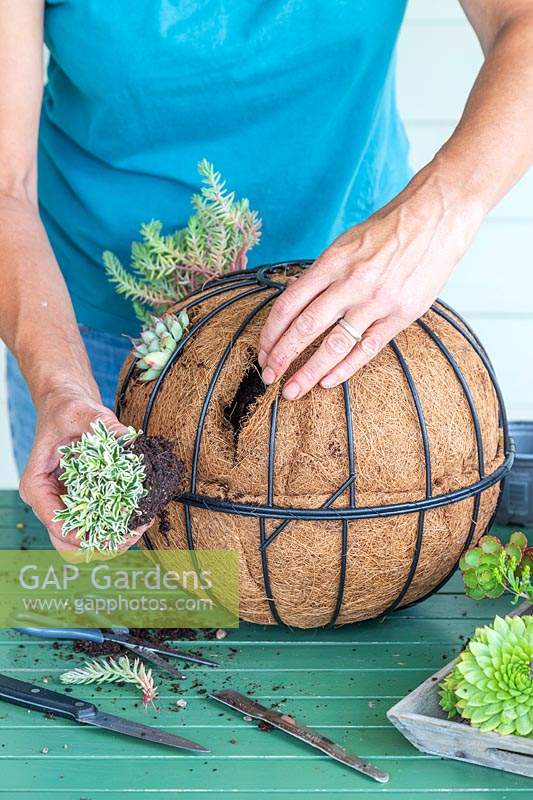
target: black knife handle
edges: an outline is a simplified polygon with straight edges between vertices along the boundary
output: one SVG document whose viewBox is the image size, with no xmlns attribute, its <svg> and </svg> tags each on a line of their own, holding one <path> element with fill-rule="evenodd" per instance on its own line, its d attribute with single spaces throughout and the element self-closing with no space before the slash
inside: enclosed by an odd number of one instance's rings
<svg viewBox="0 0 533 800">
<path fill-rule="evenodd" d="M 72 719 L 79 722 L 83 722 L 97 713 L 97 708 L 92 704 L 64 694 L 59 693 L 4 675 L 0 674 L 0 699 L 33 710 L 52 713 L 58 716 Z"/>
</svg>

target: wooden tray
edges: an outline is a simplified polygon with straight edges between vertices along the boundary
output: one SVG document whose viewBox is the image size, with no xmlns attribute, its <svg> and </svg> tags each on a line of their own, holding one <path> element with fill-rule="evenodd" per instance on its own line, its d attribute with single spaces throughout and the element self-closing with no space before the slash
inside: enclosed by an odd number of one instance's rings
<svg viewBox="0 0 533 800">
<path fill-rule="evenodd" d="M 433 675 L 389 710 L 386 714 L 392 723 L 418 750 L 431 754 L 478 764 L 526 776 L 533 777 L 533 736 L 523 737 L 512 735 L 503 736 L 493 732 L 482 732 L 466 723 L 448 719 L 446 713 L 439 706 L 439 685 L 445 676 L 452 670 L 458 660 L 457 658 Z M 532 613 L 533 607 L 527 602 L 508 614 L 511 615 Z"/>
</svg>

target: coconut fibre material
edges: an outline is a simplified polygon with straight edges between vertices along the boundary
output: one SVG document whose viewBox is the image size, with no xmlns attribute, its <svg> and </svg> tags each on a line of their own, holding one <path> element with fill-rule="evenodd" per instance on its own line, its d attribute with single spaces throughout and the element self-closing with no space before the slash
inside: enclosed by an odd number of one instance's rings
<svg viewBox="0 0 533 800">
<path fill-rule="evenodd" d="M 244 289 L 236 288 L 197 304 L 189 312 L 193 325 L 231 296 L 241 298 L 219 313 L 194 335 L 165 377 L 154 403 L 148 431 L 171 439 L 186 469 L 185 488 L 201 495 L 257 505 L 267 503 L 268 447 L 272 404 L 280 386 L 259 387 L 255 364 L 260 331 L 271 304 L 257 314 L 238 337 L 220 374 L 209 405 L 200 447 L 196 487 L 191 487 L 190 472 L 199 414 L 216 365 L 241 322 L 273 289 L 243 297 Z M 389 345 L 379 355 L 350 379 L 348 386 L 354 446 L 355 484 L 335 501 L 333 508 L 347 507 L 353 499 L 361 508 L 417 500 L 426 497 L 424 448 L 413 398 L 396 354 Z M 343 386 L 328 390 L 317 387 L 298 402 L 279 400 L 274 463 L 273 506 L 315 508 L 322 506 L 349 476 L 349 455 Z M 450 364 L 430 337 L 415 323 L 395 338 L 414 380 L 426 421 L 431 457 L 432 494 L 441 494 L 473 484 L 479 479 L 477 446 L 471 412 L 463 390 Z M 341 520 L 293 520 L 267 548 L 271 592 L 282 620 L 290 626 L 309 627 L 328 624 L 335 608 L 341 567 Z M 348 522 L 346 582 L 338 623 L 348 623 L 378 616 L 396 600 L 411 570 L 417 537 L 419 513 L 355 520 Z M 190 507 L 190 517 L 195 548 L 234 549 L 240 552 L 240 607 L 242 618 L 259 623 L 273 623 L 263 582 L 258 518 Z M 475 499 L 471 498 L 425 512 L 422 546 L 415 574 L 401 605 L 412 602 L 432 590 L 455 565 L 467 539 L 473 517 Z M 461 334 L 431 310 L 423 318 L 449 350 L 464 375 L 478 413 L 486 475 L 503 462 L 503 435 L 499 427 L 497 398 L 483 362 Z M 148 533 L 154 548 L 187 547 L 183 504 L 174 500 L 167 506 L 167 532 L 162 534 L 157 521 Z M 140 427 L 153 385 L 131 380 L 124 395 L 121 421 Z M 497 485 L 482 492 L 473 543 L 482 535 L 494 511 L 499 490 Z M 300 356 L 287 375 L 292 374 L 318 346 L 320 339 Z M 279 524 L 279 520 L 266 520 L 267 536 Z M 131 356 L 125 363 L 120 385 L 131 362 Z"/>
</svg>

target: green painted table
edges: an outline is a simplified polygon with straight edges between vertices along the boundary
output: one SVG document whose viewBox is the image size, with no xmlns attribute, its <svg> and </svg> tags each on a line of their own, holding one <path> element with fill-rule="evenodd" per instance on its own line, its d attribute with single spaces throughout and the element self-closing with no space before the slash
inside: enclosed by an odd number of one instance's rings
<svg viewBox="0 0 533 800">
<path fill-rule="evenodd" d="M 210 746 L 212 753 L 201 757 L 53 719 L 0 702 L 0 795 L 21 800 L 149 800 L 190 797 L 198 800 L 235 795 L 239 800 L 280 800 L 316 796 L 323 800 L 351 795 L 368 799 L 387 794 L 396 800 L 436 800 L 443 797 L 470 800 L 504 800 L 533 797 L 533 783 L 527 778 L 419 753 L 386 721 L 386 709 L 454 656 L 475 626 L 510 607 L 507 600 L 472 602 L 461 593 L 461 581 L 456 575 L 440 593 L 414 608 L 393 614 L 385 621 L 345 627 L 336 630 L 290 631 L 244 624 L 221 641 L 182 643 L 220 660 L 221 668 L 215 671 L 191 666 L 179 694 L 172 690 L 172 681 L 159 674 L 159 714 L 139 707 L 132 687 L 74 687 L 78 696 L 95 701 L 103 709 L 156 725 Z M 274 703 L 390 772 L 390 783 L 381 786 L 275 731 L 265 732 L 205 697 L 205 692 L 231 686 L 252 695 L 267 705 Z M 4 630 L 0 632 L 0 672 L 59 688 L 58 674 L 81 660 L 68 642 L 58 646 Z M 2 548 L 44 547 L 47 540 L 44 531 L 13 492 L 0 493 L 0 539 Z M 188 701 L 185 710 L 175 707 L 179 697 Z"/>
</svg>

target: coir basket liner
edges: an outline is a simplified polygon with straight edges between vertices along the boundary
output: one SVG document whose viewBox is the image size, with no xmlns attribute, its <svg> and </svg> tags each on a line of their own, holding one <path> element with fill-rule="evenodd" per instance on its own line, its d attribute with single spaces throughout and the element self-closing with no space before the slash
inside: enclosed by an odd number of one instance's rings
<svg viewBox="0 0 533 800">
<path fill-rule="evenodd" d="M 148 547 L 230 548 L 240 551 L 241 616 L 248 621 L 305 627 L 365 620 L 417 601 L 436 590 L 453 571 L 463 550 L 478 540 L 494 517 L 501 481 L 513 461 L 504 408 L 491 365 L 479 341 L 458 315 L 440 301 L 346 383 L 330 391 L 318 387 L 296 403 L 283 400 L 278 383 L 263 389 L 255 363 L 260 331 L 271 305 L 290 277 L 309 262 L 293 262 L 225 276 L 174 307 L 187 309 L 192 324 L 158 379 L 151 383 L 138 382 L 132 355 L 124 364 L 116 407 L 122 422 L 171 438 L 188 471 L 185 493 L 170 504 L 164 526 L 156 522 L 145 537 Z"/>
</svg>

